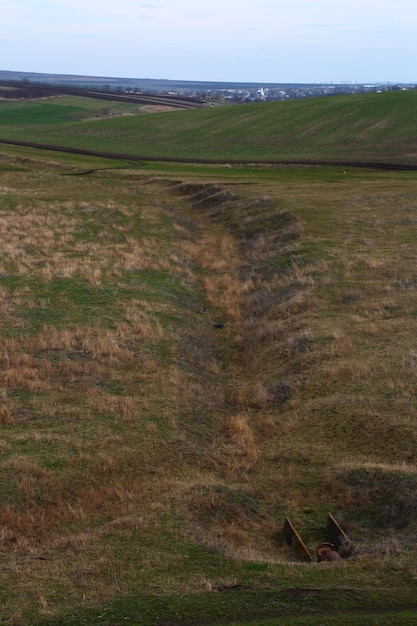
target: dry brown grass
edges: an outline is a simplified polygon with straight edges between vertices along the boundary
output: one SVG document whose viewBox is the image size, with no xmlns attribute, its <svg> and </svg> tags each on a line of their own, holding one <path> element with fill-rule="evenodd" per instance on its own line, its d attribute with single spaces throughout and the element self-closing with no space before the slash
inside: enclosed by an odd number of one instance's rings
<svg viewBox="0 0 417 626">
<path fill-rule="evenodd" d="M 220 231 L 208 232 L 204 231 L 202 237 L 187 246 L 191 258 L 204 270 L 203 285 L 208 303 L 214 307 L 218 307 L 232 323 L 239 324 L 241 319 L 242 295 L 244 288 L 239 278 L 239 264 L 240 260 L 235 239 L 230 234 L 226 234 Z"/>
<path fill-rule="evenodd" d="M 227 464 L 230 471 L 246 471 L 253 468 L 254 464 L 259 460 L 260 453 L 252 427 L 250 425 L 248 416 L 244 414 L 232 416 L 226 419 L 225 429 L 229 443 L 226 447 L 223 452 L 228 458 Z"/>
</svg>

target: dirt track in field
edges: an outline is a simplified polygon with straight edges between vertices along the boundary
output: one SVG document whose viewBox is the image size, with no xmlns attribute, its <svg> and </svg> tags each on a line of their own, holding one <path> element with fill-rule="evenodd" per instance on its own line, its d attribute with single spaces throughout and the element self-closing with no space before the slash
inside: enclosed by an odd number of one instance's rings
<svg viewBox="0 0 417 626">
<path fill-rule="evenodd" d="M 0 138 L 0 144 L 32 148 L 36 149 L 84 155 L 131 162 L 137 164 L 141 162 L 171 162 L 222 165 L 251 165 L 290 166 L 330 166 L 351 167 L 386 170 L 390 170 L 417 171 L 417 164 L 401 163 L 387 163 L 375 161 L 315 160 L 283 160 L 229 159 L 211 159 L 176 157 L 158 157 L 147 155 L 137 155 L 88 150 L 84 149 L 56 145 L 52 145 L 21 141 Z"/>
<path fill-rule="evenodd" d="M 117 93 L 95 90 L 80 89 L 75 87 L 38 85 L 19 86 L 13 85 L 12 87 L 6 82 L 2 82 L 0 86 L 9 86 L 9 89 L 2 91 L 1 95 L 3 100 L 35 100 L 63 95 L 69 95 L 93 98 L 101 100 L 125 102 L 149 105 L 161 105 L 170 106 L 176 109 L 185 109 L 200 108 L 206 106 L 206 103 L 202 100 L 186 96 L 162 94 L 126 93 Z"/>
</svg>

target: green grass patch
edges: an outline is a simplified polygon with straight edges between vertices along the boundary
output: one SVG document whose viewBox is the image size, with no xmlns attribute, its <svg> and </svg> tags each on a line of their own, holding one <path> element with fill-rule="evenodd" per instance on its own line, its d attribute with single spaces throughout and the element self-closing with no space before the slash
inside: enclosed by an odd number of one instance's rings
<svg viewBox="0 0 417 626">
<path fill-rule="evenodd" d="M 223 589 L 213 593 L 186 595 L 181 598 L 173 597 L 158 598 L 144 597 L 136 599 L 129 598 L 102 609 L 101 613 L 77 614 L 55 623 L 64 626 L 69 626 L 81 623 L 92 624 L 107 624 L 122 618 L 132 624 L 146 624 L 146 626 L 157 626 L 161 624 L 188 623 L 198 617 L 199 622 L 228 626 L 248 626 L 254 624 L 270 625 L 283 624 L 289 625 L 310 623 L 317 624 L 380 624 L 406 624 L 408 619 L 415 624 L 416 612 L 412 610 L 401 610 L 401 603 L 393 613 L 383 611 L 383 603 L 371 613 L 367 609 L 367 594 L 358 590 L 342 590 L 334 589 L 328 594 L 317 588 L 299 588 L 270 591 L 261 589 L 254 591 L 240 589 L 238 585 L 234 590 Z M 46 620 L 39 623 L 45 626 L 53 622 Z M 247 615 L 257 616 L 252 620 L 247 622 Z M 349 609 L 345 608 L 348 602 Z"/>
<path fill-rule="evenodd" d="M 417 132 L 415 123 L 416 91 L 410 90 L 403 92 L 341 96 L 293 101 L 243 105 L 164 113 L 147 117 L 140 114 L 88 121 L 83 114 L 91 109 L 79 110 L 80 98 L 72 106 L 66 97 L 65 103 L 21 104 L 0 103 L 0 117 L 4 120 L 0 128 L 0 136 L 17 139 L 103 151 L 128 153 L 140 156 L 260 160 L 298 159 L 336 161 L 351 160 L 414 163 L 413 143 Z M 78 121 L 72 122 L 67 118 L 76 117 Z"/>
</svg>

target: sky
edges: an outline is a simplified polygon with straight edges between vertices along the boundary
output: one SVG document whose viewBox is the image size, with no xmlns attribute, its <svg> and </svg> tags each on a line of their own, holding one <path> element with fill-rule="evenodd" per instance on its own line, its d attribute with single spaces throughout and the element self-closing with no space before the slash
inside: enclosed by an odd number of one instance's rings
<svg viewBox="0 0 417 626">
<path fill-rule="evenodd" d="M 359 83 L 394 82 L 417 83 L 417 0 L 92 0 L 1 0 L 0 27 L 0 70 L 112 77 L 147 78 L 178 80 L 271 83 L 335 83 L 346 82 Z"/>
</svg>

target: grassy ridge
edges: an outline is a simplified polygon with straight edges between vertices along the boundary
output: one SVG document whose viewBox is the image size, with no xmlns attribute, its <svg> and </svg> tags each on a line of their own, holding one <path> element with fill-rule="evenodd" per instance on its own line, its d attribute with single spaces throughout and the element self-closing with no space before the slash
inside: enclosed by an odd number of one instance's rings
<svg viewBox="0 0 417 626">
<path fill-rule="evenodd" d="M 32 101 L 0 101 L 0 126 L 25 126 L 52 125 L 97 118 L 124 113 L 137 113 L 141 108 L 134 104 L 98 101 L 92 98 L 72 96 L 62 96 Z"/>
<path fill-rule="evenodd" d="M 414 90 L 379 94 L 353 95 L 295 101 L 232 106 L 192 111 L 180 111 L 144 117 L 140 115 L 90 121 L 65 122 L 65 116 L 77 115 L 77 111 L 68 109 L 71 98 L 65 97 L 66 106 L 52 100 L 47 104 L 25 103 L 15 110 L 9 103 L 0 103 L 0 136 L 10 138 L 99 150 L 128 153 L 143 156 L 158 156 L 224 159 L 300 159 L 400 161 L 406 163 L 415 163 L 417 128 L 417 94 Z M 82 99 L 76 98 L 78 107 Z"/>
</svg>

